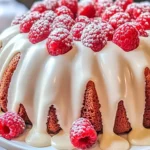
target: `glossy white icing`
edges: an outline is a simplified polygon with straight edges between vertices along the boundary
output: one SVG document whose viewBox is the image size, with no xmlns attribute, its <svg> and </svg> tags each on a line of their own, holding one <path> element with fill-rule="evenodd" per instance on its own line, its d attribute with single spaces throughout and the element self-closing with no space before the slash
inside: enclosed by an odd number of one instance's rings
<svg viewBox="0 0 150 150">
<path fill-rule="evenodd" d="M 140 45 L 136 50 L 129 52 L 125 52 L 112 42 L 108 42 L 102 51 L 95 53 L 89 48 L 85 47 L 81 42 L 75 42 L 72 50 L 65 55 L 54 57 L 49 55 L 45 47 L 46 40 L 34 45 L 30 43 L 27 37 L 27 34 L 20 34 L 19 31 L 18 26 L 13 26 L 4 31 L 0 37 L 1 42 L 3 46 L 0 52 L 0 80 L 12 57 L 19 52 L 22 54 L 18 65 L 11 82 L 8 95 L 8 110 L 11 111 L 17 112 L 20 103 L 23 104 L 26 109 L 28 115 L 33 124 L 31 131 L 26 136 L 25 140 L 28 144 L 39 147 L 47 146 L 51 144 L 59 149 L 72 149 L 72 146 L 69 140 L 69 135 L 67 135 L 74 120 L 80 117 L 80 113 L 82 106 L 83 98 L 87 82 L 90 80 L 94 81 L 100 101 L 101 106 L 100 110 L 102 114 L 103 126 L 103 134 L 101 138 L 99 138 L 101 149 L 106 150 L 118 149 L 125 150 L 129 149 L 130 145 L 129 142 L 134 145 L 150 145 L 150 130 L 143 128 L 143 118 L 145 102 L 145 84 L 144 71 L 145 67 L 150 67 L 150 45 L 149 43 L 150 37 L 146 38 L 140 38 Z M 118 103 L 121 100 L 123 100 L 132 129 L 128 136 L 128 141 L 120 136 L 114 134 L 113 129 L 113 125 L 115 120 Z M 51 138 L 47 133 L 46 128 L 47 117 L 49 108 L 52 104 L 56 107 L 59 123 L 63 131 Z"/>
</svg>

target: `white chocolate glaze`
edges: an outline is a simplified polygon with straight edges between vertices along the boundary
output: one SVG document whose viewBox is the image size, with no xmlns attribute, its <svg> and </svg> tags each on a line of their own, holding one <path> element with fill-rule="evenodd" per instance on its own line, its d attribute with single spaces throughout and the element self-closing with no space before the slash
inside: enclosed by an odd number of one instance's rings
<svg viewBox="0 0 150 150">
<path fill-rule="evenodd" d="M 103 135 L 99 138 L 101 150 L 127 150 L 130 146 L 129 142 L 134 145 L 150 145 L 150 130 L 143 128 L 143 117 L 145 105 L 145 84 L 144 71 L 145 67 L 150 67 L 150 37 L 146 38 L 140 38 L 140 45 L 136 50 L 129 52 L 125 52 L 119 47 L 110 41 L 103 49 L 102 51 L 95 53 L 89 48 L 85 47 L 81 42 L 74 42 L 73 49 L 69 52 L 67 54 L 55 57 L 48 54 L 45 44 L 46 40 L 34 45 L 30 43 L 27 37 L 27 34 L 19 34 L 19 26 L 13 26 L 8 29 L 0 36 L 0 40 L 3 46 L 0 52 L 0 80 L 10 61 L 14 56 L 16 54 L 20 52 L 21 56 L 19 63 L 15 72 L 13 75 L 8 94 L 8 110 L 11 111 L 18 112 L 18 110 L 20 103 L 24 105 L 28 115 L 33 124 L 31 131 L 26 135 L 25 140 L 28 144 L 38 147 L 47 146 L 51 144 L 58 149 L 74 149 L 69 140 L 69 131 L 73 122 L 80 117 L 84 94 L 87 82 L 91 80 L 95 83 L 96 89 L 100 100 L 103 125 Z M 130 123 L 131 123 L 132 129 L 128 136 L 128 141 L 125 139 L 113 133 L 113 127 L 116 115 L 117 107 L 120 100 L 123 100 Z M 63 131 L 51 138 L 47 131 L 46 125 L 48 112 L 51 105 L 54 105 L 57 111 L 59 123 Z"/>
<path fill-rule="evenodd" d="M 60 134 L 59 132 L 57 136 L 53 136 L 51 140 L 51 145 L 57 149 L 63 149 L 63 150 L 67 148 L 69 150 L 74 149 L 73 145 L 71 144 L 69 134 L 65 133 L 62 131 L 60 131 Z M 59 142 L 59 146 L 58 144 Z"/>
</svg>

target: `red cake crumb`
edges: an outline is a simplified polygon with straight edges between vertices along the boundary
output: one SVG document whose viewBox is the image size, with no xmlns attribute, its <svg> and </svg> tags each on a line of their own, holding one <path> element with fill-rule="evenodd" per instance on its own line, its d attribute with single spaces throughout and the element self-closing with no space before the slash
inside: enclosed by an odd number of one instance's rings
<svg viewBox="0 0 150 150">
<path fill-rule="evenodd" d="M 106 35 L 104 31 L 100 25 L 96 25 L 95 23 L 90 23 L 92 24 L 87 25 L 85 29 L 83 31 L 81 38 L 81 40 L 84 46 L 85 44 L 85 46 L 90 48 L 95 52 L 97 52 L 103 49 L 103 48 L 107 43 L 107 39 Z"/>
<path fill-rule="evenodd" d="M 70 131 L 70 139 L 75 148 L 82 149 L 82 150 L 86 150 L 86 149 L 91 147 L 96 143 L 97 139 L 97 134 L 88 119 L 82 118 L 80 118 L 74 122 Z"/>
<path fill-rule="evenodd" d="M 143 124 L 145 128 L 150 128 L 150 87 L 149 89 L 150 85 L 150 70 L 147 66 L 147 69 L 146 67 L 144 72 L 145 76 L 145 84 L 146 82 L 145 87 L 145 93 L 146 97 L 145 102 L 146 100 L 145 107 L 145 111 L 143 117 Z"/>
<path fill-rule="evenodd" d="M 48 116 L 47 127 L 47 132 L 50 134 L 57 134 L 61 129 L 60 125 L 58 123 L 57 115 L 56 114 L 56 110 L 54 106 L 52 105 L 49 110 Z"/>
<path fill-rule="evenodd" d="M 88 119 L 91 123 L 96 131 L 97 132 L 99 133 L 102 132 L 102 123 L 101 114 L 99 110 L 100 110 L 100 106 L 99 101 L 97 94 L 97 92 L 95 88 L 95 85 L 93 81 L 89 81 L 87 84 L 84 96 L 84 100 L 83 105 L 81 112 L 81 117 L 84 118 Z"/>
<path fill-rule="evenodd" d="M 57 29 L 53 30 L 48 38 L 47 43 L 47 49 L 50 55 L 54 56 L 61 55 L 66 53 L 72 49 L 72 40 L 73 40 L 71 35 L 70 34 L 70 33 L 67 29 L 63 28 L 55 28 Z"/>
<path fill-rule="evenodd" d="M 116 115 L 115 123 L 114 128 L 114 132 L 117 134 L 127 133 L 131 130 L 131 126 L 129 122 L 126 114 L 126 110 L 125 110 L 123 101 L 120 101 L 118 105 L 118 109 Z"/>
<path fill-rule="evenodd" d="M 113 38 L 113 42 L 120 47 L 125 51 L 127 52 L 131 51 L 135 49 L 139 46 L 139 35 L 137 30 L 130 24 L 127 23 L 122 25 L 115 31 Z"/>
<path fill-rule="evenodd" d="M 10 112 L 5 113 L 4 115 L 0 116 L 0 133 L 3 138 L 10 140 L 13 138 L 16 138 L 17 137 L 24 132 L 25 128 L 25 123 L 23 119 L 16 113 Z"/>
</svg>

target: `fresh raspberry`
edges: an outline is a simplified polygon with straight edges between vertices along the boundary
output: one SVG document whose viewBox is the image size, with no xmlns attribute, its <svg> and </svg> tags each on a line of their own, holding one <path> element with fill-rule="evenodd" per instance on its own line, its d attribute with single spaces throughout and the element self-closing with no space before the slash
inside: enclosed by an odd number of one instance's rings
<svg viewBox="0 0 150 150">
<path fill-rule="evenodd" d="M 95 16 L 96 12 L 95 7 L 93 3 L 89 1 L 81 1 L 79 4 L 78 14 L 81 15 L 86 16 L 90 18 L 96 17 Z"/>
<path fill-rule="evenodd" d="M 21 24 L 21 23 L 23 20 L 30 12 L 28 12 L 20 16 L 16 16 L 12 22 L 11 25 L 16 25 Z"/>
<path fill-rule="evenodd" d="M 140 23 L 143 27 L 145 30 L 150 30 L 150 13 L 146 12 L 148 13 L 144 13 L 139 16 L 136 20 L 136 22 Z"/>
<path fill-rule="evenodd" d="M 68 15 L 61 15 L 55 18 L 53 23 L 52 26 L 53 29 L 58 28 L 65 28 L 70 31 L 71 27 L 74 25 L 75 21 Z"/>
<path fill-rule="evenodd" d="M 59 6 L 58 1 L 59 0 L 44 0 L 44 2 L 46 6 L 46 7 L 48 10 L 52 10 L 55 11 L 55 9 Z"/>
<path fill-rule="evenodd" d="M 31 43 L 35 44 L 44 40 L 49 36 L 51 29 L 49 23 L 49 21 L 41 19 L 42 20 L 38 20 L 31 28 L 28 37 L 29 35 L 29 39 Z"/>
<path fill-rule="evenodd" d="M 75 148 L 80 149 L 85 149 L 90 148 L 96 143 L 97 139 L 97 134 L 93 127 L 88 119 L 82 118 L 80 118 L 74 122 L 70 131 L 70 138 L 71 142 Z"/>
<path fill-rule="evenodd" d="M 86 26 L 86 24 L 82 22 L 78 22 L 72 27 L 71 32 L 73 36 L 73 39 L 77 41 L 80 41 L 83 30 Z"/>
<path fill-rule="evenodd" d="M 55 11 L 55 13 L 59 16 L 63 14 L 67 14 L 68 15 L 72 18 L 74 19 L 74 15 L 71 10 L 67 7 L 65 6 L 60 6 L 62 7 L 58 7 Z"/>
<path fill-rule="evenodd" d="M 45 11 L 43 14 L 42 12 L 41 19 L 46 20 L 48 20 L 50 24 L 51 23 L 52 23 L 56 17 L 56 15 L 53 11 L 49 10 L 50 11 Z"/>
<path fill-rule="evenodd" d="M 25 128 L 25 123 L 23 119 L 17 114 L 12 112 L 8 112 L 4 114 L 5 115 L 0 116 L 0 132 L 1 136 L 5 138 L 5 139 L 12 140 L 10 139 L 15 138 L 17 137 L 24 132 Z"/>
<path fill-rule="evenodd" d="M 146 37 L 150 36 L 148 34 L 144 29 L 140 23 L 136 22 L 130 22 L 130 24 L 134 26 L 137 30 L 138 31 L 140 36 Z"/>
<path fill-rule="evenodd" d="M 132 3 L 133 3 L 133 0 L 116 0 L 115 3 L 115 5 L 119 6 L 124 10 L 126 10 L 127 6 Z"/>
<path fill-rule="evenodd" d="M 96 6 L 96 15 L 97 17 L 101 17 L 102 14 L 107 8 L 112 6 L 113 2 L 108 0 L 102 0 L 104 1 L 99 1 L 97 2 L 95 8 Z"/>
<path fill-rule="evenodd" d="M 76 16 L 78 8 L 78 0 L 60 0 L 60 6 L 66 6 L 67 7 L 73 12 L 74 16 Z"/>
<path fill-rule="evenodd" d="M 36 2 L 36 4 L 35 2 L 31 8 L 31 12 L 38 11 L 40 13 L 42 13 L 47 10 L 46 5 L 42 2 Z"/>
<path fill-rule="evenodd" d="M 97 25 L 102 23 L 103 22 L 101 18 L 99 17 L 97 18 L 91 18 L 91 22 L 97 24 Z"/>
<path fill-rule="evenodd" d="M 88 17 L 84 16 L 79 16 L 76 18 L 76 22 L 82 22 L 86 24 L 89 24 L 90 23 L 90 19 Z"/>
<path fill-rule="evenodd" d="M 113 39 L 113 35 L 115 30 L 114 29 L 109 23 L 101 22 L 101 24 L 100 24 L 102 28 L 102 29 L 105 33 L 108 41 L 111 41 Z"/>
<path fill-rule="evenodd" d="M 123 12 L 123 9 L 121 7 L 113 5 L 113 6 L 110 7 L 106 9 L 102 15 L 102 19 L 105 21 L 109 21 L 110 17 L 119 12 Z"/>
<path fill-rule="evenodd" d="M 139 46 L 139 40 L 138 31 L 130 24 L 127 23 L 122 25 L 115 31 L 113 38 L 113 42 L 120 47 L 125 51 L 127 52 L 131 51 L 135 49 Z"/>
<path fill-rule="evenodd" d="M 41 15 L 37 12 L 33 12 L 31 13 L 24 18 L 20 25 L 20 32 L 22 33 L 26 33 L 30 31 L 30 29 L 35 22 L 39 19 L 40 19 Z"/>
<path fill-rule="evenodd" d="M 94 51 L 97 52 L 101 50 L 102 50 L 102 48 L 106 45 L 107 41 L 107 38 L 104 31 L 103 30 L 101 26 L 94 24 L 96 23 L 92 23 L 88 25 L 87 25 L 85 29 L 83 31 L 81 38 L 81 40 L 84 46 L 85 44 L 85 46 L 90 48 Z"/>
<path fill-rule="evenodd" d="M 48 38 L 47 45 L 47 49 L 50 55 L 54 56 L 61 55 L 66 53 L 72 49 L 72 36 L 71 36 L 69 31 L 67 29 L 63 28 L 55 28 L 57 29 L 53 30 Z"/>
<path fill-rule="evenodd" d="M 109 19 L 109 23 L 111 24 L 114 29 L 116 29 L 121 25 L 125 23 L 130 21 L 131 20 L 129 14 L 124 12 L 120 12 L 115 14 Z"/>
<path fill-rule="evenodd" d="M 111 41 L 113 37 L 114 31 L 115 31 L 113 27 L 107 22 L 101 22 L 103 21 L 99 18 L 97 18 L 95 19 L 91 22 L 97 24 L 95 25 L 101 26 L 102 29 L 105 33 L 108 41 Z"/>
<path fill-rule="evenodd" d="M 137 17 L 141 16 L 139 15 L 146 12 L 150 12 L 150 6 L 148 5 L 146 5 L 142 4 L 142 5 L 138 3 L 133 3 L 129 5 L 128 6 L 126 10 L 126 11 L 130 16 L 132 19 L 137 19 Z"/>
</svg>

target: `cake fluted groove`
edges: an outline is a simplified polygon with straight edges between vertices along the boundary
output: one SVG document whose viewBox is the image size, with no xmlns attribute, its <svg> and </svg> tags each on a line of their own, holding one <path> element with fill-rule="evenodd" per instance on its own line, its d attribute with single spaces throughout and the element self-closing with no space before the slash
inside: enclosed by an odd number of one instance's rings
<svg viewBox="0 0 150 150">
<path fill-rule="evenodd" d="M 47 127 L 47 132 L 50 134 L 57 134 L 61 129 L 60 124 L 59 126 L 58 121 L 56 113 L 56 108 L 52 105 L 49 110 L 48 116 Z"/>
<path fill-rule="evenodd" d="M 145 128 L 150 128 L 150 69 L 147 67 L 146 67 L 144 72 L 145 78 L 145 110 L 143 118 L 143 124 Z"/>
<path fill-rule="evenodd" d="M 118 110 L 117 110 L 115 122 L 114 127 L 114 131 L 116 134 L 120 134 L 127 133 L 131 130 L 131 126 L 128 120 L 126 112 L 124 105 L 124 102 L 122 101 L 121 100 L 118 104 Z"/>
<path fill-rule="evenodd" d="M 21 104 L 20 105 L 18 113 L 20 117 L 22 117 L 26 124 L 31 125 L 32 125 L 32 123 L 29 118 L 26 111 L 25 107 Z"/>
<path fill-rule="evenodd" d="M 2 111 L 5 112 L 7 111 L 7 107 L 8 99 L 7 99 L 9 87 L 12 77 L 16 69 L 19 62 L 21 53 L 17 53 L 12 59 L 9 64 L 4 73 L 0 82 L 0 106 Z"/>
<path fill-rule="evenodd" d="M 102 121 L 101 117 L 100 108 L 101 107 L 99 101 L 96 89 L 95 90 L 95 85 L 93 81 L 89 81 L 87 84 L 84 97 L 83 106 L 81 112 L 81 117 L 85 118 L 90 120 L 91 123 L 94 127 L 97 132 L 100 133 L 102 132 Z"/>
</svg>

